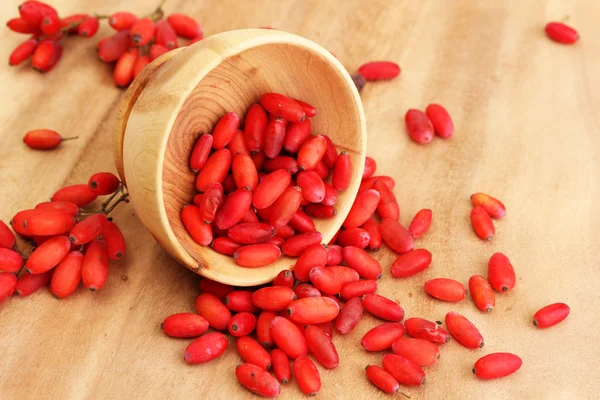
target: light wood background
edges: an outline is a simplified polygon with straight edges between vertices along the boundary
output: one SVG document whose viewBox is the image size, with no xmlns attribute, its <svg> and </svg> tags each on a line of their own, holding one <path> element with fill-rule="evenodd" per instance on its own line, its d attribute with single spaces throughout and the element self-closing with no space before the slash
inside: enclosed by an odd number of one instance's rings
<svg viewBox="0 0 600 400">
<path fill-rule="evenodd" d="M 418 244 L 433 252 L 434 262 L 426 272 L 407 280 L 394 280 L 387 271 L 380 283 L 380 293 L 400 301 L 407 314 L 442 321 L 447 311 L 457 310 L 473 320 L 485 337 L 484 349 L 469 351 L 453 341 L 442 348 L 440 363 L 427 369 L 427 382 L 422 388 L 404 389 L 414 399 L 590 399 L 598 397 L 599 312 L 600 182 L 600 24 L 600 3 L 592 0 L 571 1 L 444 1 L 235 1 L 170 0 L 165 9 L 190 13 L 202 22 L 207 34 L 233 29 L 269 25 L 305 36 L 332 50 L 351 71 L 372 58 L 398 60 L 403 72 L 394 82 L 368 85 L 362 94 L 367 116 L 369 154 L 378 158 L 379 172 L 392 175 L 397 181 L 395 192 L 402 205 L 401 221 L 407 224 L 419 208 L 430 207 L 435 215 L 432 230 Z M 112 267 L 108 285 L 96 294 L 81 288 L 71 298 L 57 302 L 46 289 L 26 299 L 11 298 L 0 306 L 0 399 L 247 399 L 253 397 L 236 383 L 233 369 L 241 360 L 232 349 L 208 365 L 187 366 L 182 354 L 189 341 L 166 338 L 158 325 L 169 313 L 192 311 L 199 278 L 170 259 L 143 228 L 129 205 L 113 214 L 128 239 L 128 257 Z M 94 39 L 68 39 L 65 54 L 58 67 L 45 77 L 30 69 L 1 67 L 0 218 L 6 221 L 17 211 L 48 199 L 55 190 L 66 184 L 85 182 L 93 172 L 112 169 L 111 141 L 120 91 L 112 85 L 111 68 L 95 59 L 95 43 L 110 31 L 105 25 Z M 466 283 L 470 274 L 486 273 L 487 259 L 497 250 L 509 255 L 519 276 L 516 288 L 508 295 L 498 296 L 496 309 L 489 315 L 481 314 L 469 300 L 455 305 L 430 300 L 422 291 L 423 282 L 432 277 L 452 277 Z M 334 338 L 342 362 L 335 371 L 321 370 L 323 386 L 318 399 L 387 399 L 367 382 L 363 367 L 380 362 L 381 354 L 366 354 L 358 344 L 363 334 L 378 322 L 367 315 L 352 335 Z M 432 101 L 446 105 L 455 120 L 456 134 L 450 141 L 436 140 L 426 148 L 411 143 L 404 129 L 403 116 L 409 107 L 423 108 Z M 469 195 L 477 191 L 490 192 L 506 203 L 508 215 L 497 224 L 497 238 L 485 244 L 471 232 Z M 477 357 L 498 350 L 518 353 L 525 362 L 519 373 L 498 381 L 478 381 L 470 371 Z M 90 11 L 107 14 L 125 8 L 144 15 L 155 6 L 146 1 L 52 0 L 63 14 Z M 81 136 L 52 152 L 30 152 L 21 142 L 25 131 L 40 127 L 54 128 L 66 135 Z M 561 300 L 571 305 L 572 314 L 563 324 L 547 330 L 536 330 L 531 323 L 532 314 L 543 305 Z M 550 42 L 542 31 L 546 21 L 566 18 L 581 31 L 582 40 L 571 48 Z M 23 37 L 0 28 L 0 58 L 4 60 Z M 0 21 L 16 15 L 19 0 L 3 0 L 0 5 Z M 377 255 L 386 272 L 395 257 L 384 249 Z M 281 398 L 301 398 L 293 382 L 284 387 Z"/>
</svg>

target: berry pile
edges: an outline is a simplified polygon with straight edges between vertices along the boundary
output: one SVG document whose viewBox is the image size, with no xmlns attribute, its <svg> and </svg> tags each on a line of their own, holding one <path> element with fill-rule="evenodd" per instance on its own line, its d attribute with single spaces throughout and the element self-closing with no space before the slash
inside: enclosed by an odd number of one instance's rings
<svg viewBox="0 0 600 400">
<path fill-rule="evenodd" d="M 204 36 L 200 24 L 192 18 L 183 14 L 171 14 L 165 21 L 161 5 L 152 14 L 146 17 L 139 18 L 131 12 L 118 12 L 109 16 L 108 20 L 111 27 L 118 32 L 111 36 L 103 38 L 98 44 L 98 56 L 103 62 L 110 63 L 115 62 L 113 77 L 115 84 L 119 87 L 127 87 L 146 65 L 159 56 L 179 46 L 177 36 L 191 40 L 189 44 L 202 40 Z"/>
<path fill-rule="evenodd" d="M 331 140 L 325 135 L 311 135 L 310 117 L 316 116 L 316 109 L 307 104 L 273 92 L 261 96 L 260 103 L 250 107 L 245 117 L 244 131 L 239 130 L 240 117 L 234 113 L 228 113 L 219 120 L 211 134 L 203 134 L 198 138 L 190 158 L 190 169 L 197 171 L 196 188 L 200 193 L 193 198 L 194 205 L 185 206 L 181 214 L 185 227 L 195 241 L 204 246 L 212 245 L 215 251 L 233 257 L 238 265 L 245 267 L 260 267 L 276 261 L 282 253 L 295 258 L 311 247 L 322 254 L 327 251 L 320 245 L 322 238 L 311 218 L 330 218 L 334 216 L 338 193 L 346 189 L 349 184 L 352 168 L 350 156 L 344 152 L 338 154 Z M 347 224 L 357 227 L 363 224 L 363 215 L 357 210 L 362 206 L 356 206 L 348 217 Z M 331 183 L 325 182 L 331 171 Z M 362 199 L 357 199 L 357 204 L 362 204 Z"/>
<path fill-rule="evenodd" d="M 19 211 L 10 221 L 11 228 L 24 239 L 30 241 L 35 248 L 27 258 L 18 248 L 15 236 L 5 223 L 0 220 L 0 302 L 15 293 L 23 297 L 32 294 L 50 282 L 50 290 L 56 298 L 64 298 L 73 293 L 81 281 L 89 290 L 100 290 L 107 281 L 110 260 L 119 260 L 124 257 L 126 248 L 125 240 L 118 226 L 107 216 L 120 202 L 127 201 L 128 194 L 124 192 L 122 184 L 114 174 L 107 172 L 101 172 L 93 175 L 87 184 L 67 186 L 57 191 L 52 197 L 51 201 L 38 204 L 32 209 Z M 83 208 L 95 201 L 97 197 L 110 195 L 97 212 Z"/>
<path fill-rule="evenodd" d="M 11 19 L 7 23 L 8 28 L 17 33 L 32 35 L 28 39 L 15 48 L 9 57 L 9 65 L 14 66 L 18 65 L 31 58 L 32 67 L 41 72 L 48 72 L 54 67 L 61 57 L 63 52 L 63 37 L 73 34 L 89 39 L 95 35 L 99 27 L 99 18 L 88 14 L 76 14 L 60 18 L 58 12 L 50 5 L 34 0 L 28 0 L 19 6 L 20 17 Z"/>
</svg>

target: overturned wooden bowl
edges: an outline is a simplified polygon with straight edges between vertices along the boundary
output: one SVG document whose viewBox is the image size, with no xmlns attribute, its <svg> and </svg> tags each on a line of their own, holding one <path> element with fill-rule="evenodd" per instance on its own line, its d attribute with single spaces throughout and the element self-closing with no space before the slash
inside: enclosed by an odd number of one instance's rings
<svg viewBox="0 0 600 400">
<path fill-rule="evenodd" d="M 247 109 L 265 93 L 276 92 L 300 99 L 316 107 L 319 113 L 311 120 L 313 133 L 328 134 L 339 151 L 344 150 L 351 156 L 353 167 L 351 182 L 348 188 L 338 196 L 336 217 L 325 220 L 314 220 L 325 244 L 334 236 L 348 214 L 358 190 L 363 172 L 366 149 L 366 123 L 360 97 L 347 71 L 331 53 L 309 40 L 286 32 L 258 29 L 248 29 L 226 32 L 209 37 L 191 46 L 169 52 L 149 64 L 132 84 L 124 96 L 118 115 L 115 143 L 115 161 L 119 172 L 129 191 L 131 201 L 141 221 L 165 250 L 186 267 L 203 276 L 224 283 L 240 286 L 249 286 L 269 282 L 282 270 L 293 268 L 295 260 L 284 256 L 266 267 L 248 268 L 237 266 L 233 258 L 219 254 L 209 247 L 203 247 L 194 242 L 183 226 L 180 213 L 184 206 L 190 204 L 195 194 L 195 175 L 188 166 L 189 155 L 199 135 L 211 132 L 217 121 L 226 113 L 232 111 L 243 117 Z"/>
</svg>

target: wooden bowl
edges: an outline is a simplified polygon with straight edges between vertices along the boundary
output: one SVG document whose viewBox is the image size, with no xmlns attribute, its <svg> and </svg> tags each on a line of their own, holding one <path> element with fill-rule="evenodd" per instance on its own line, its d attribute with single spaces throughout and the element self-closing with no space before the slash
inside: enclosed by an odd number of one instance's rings
<svg viewBox="0 0 600 400">
<path fill-rule="evenodd" d="M 315 220 L 316 227 L 323 234 L 323 242 L 327 243 L 339 229 L 351 207 L 361 181 L 366 151 L 366 125 L 361 100 L 349 75 L 339 61 L 328 51 L 306 39 L 286 32 L 258 29 L 249 29 L 226 32 L 209 37 L 191 46 L 170 52 L 152 62 L 134 81 L 124 96 L 118 115 L 115 145 L 115 161 L 121 178 L 126 182 L 131 201 L 140 219 L 163 248 L 183 265 L 205 277 L 224 283 L 240 286 L 249 286 L 269 282 L 282 270 L 294 268 L 295 259 L 284 257 L 266 267 L 246 268 L 236 265 L 233 259 L 195 243 L 185 229 L 180 218 L 181 208 L 191 203 L 195 193 L 195 175 L 188 166 L 188 159 L 196 139 L 203 133 L 210 133 L 218 120 L 226 113 L 232 111 L 243 117 L 247 109 L 265 93 L 276 92 L 305 101 L 318 109 L 317 116 L 311 119 L 313 133 L 328 134 L 339 150 L 345 150 L 351 157 L 354 166 L 350 186 L 338 196 L 336 217 L 326 220 Z"/>
</svg>

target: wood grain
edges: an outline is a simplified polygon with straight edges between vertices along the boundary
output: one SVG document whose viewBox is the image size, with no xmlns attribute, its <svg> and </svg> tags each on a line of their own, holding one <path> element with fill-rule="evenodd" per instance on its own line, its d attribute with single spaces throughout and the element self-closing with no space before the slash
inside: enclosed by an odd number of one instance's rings
<svg viewBox="0 0 600 400">
<path fill-rule="evenodd" d="M 421 388 L 402 388 L 414 399 L 594 399 L 600 391 L 595 363 L 600 347 L 596 338 L 600 300 L 597 289 L 600 211 L 596 204 L 600 196 L 600 84 L 599 3 L 595 1 L 420 1 L 325 1 L 172 1 L 166 6 L 166 12 L 183 11 L 200 18 L 208 34 L 234 29 L 270 25 L 304 36 L 333 51 L 351 71 L 369 59 L 396 59 L 404 71 L 393 82 L 368 85 L 362 93 L 368 124 L 368 153 L 377 158 L 379 171 L 395 177 L 402 210 L 401 221 L 407 224 L 418 209 L 428 207 L 435 213 L 432 229 L 418 244 L 433 252 L 434 262 L 428 270 L 412 279 L 394 280 L 386 271 L 378 292 L 400 301 L 408 315 L 440 320 L 452 309 L 470 318 L 482 331 L 486 344 L 482 350 L 468 351 L 453 341 L 442 348 L 439 364 L 428 369 L 427 383 Z M 254 398 L 234 381 L 234 367 L 241 361 L 231 348 L 222 358 L 202 366 L 187 366 L 181 358 L 188 341 L 165 338 L 158 326 L 164 317 L 175 312 L 192 311 L 198 277 L 167 256 L 143 227 L 131 207 L 124 206 L 113 214 L 128 239 L 128 256 L 112 267 L 108 284 L 97 294 L 80 288 L 72 297 L 58 302 L 45 290 L 24 299 L 13 298 L 0 305 L 0 399 L 71 399 L 158 398 L 245 399 Z M 121 91 L 113 86 L 110 68 L 97 60 L 92 46 L 109 31 L 105 26 L 94 39 L 67 39 L 65 55 L 56 69 L 45 77 L 27 68 L 0 68 L 2 87 L 0 167 L 0 219 L 7 221 L 16 211 L 48 199 L 55 190 L 66 184 L 85 182 L 93 172 L 114 169 L 111 153 L 112 134 Z M 487 260 L 497 250 L 510 256 L 519 277 L 514 291 L 497 299 L 497 307 L 490 315 L 481 314 L 469 300 L 453 305 L 430 300 L 421 290 L 425 280 L 444 275 L 466 283 L 470 275 L 485 272 Z M 387 399 L 363 377 L 365 364 L 380 364 L 381 355 L 362 352 L 358 341 L 378 321 L 367 316 L 352 335 L 334 338 L 342 362 L 334 372 L 321 369 L 323 384 L 319 399 Z M 456 135 L 449 141 L 435 140 L 427 148 L 413 144 L 405 133 L 402 116 L 409 107 L 423 108 L 432 101 L 446 105 L 455 119 Z M 477 191 L 489 192 L 506 202 L 507 216 L 497 223 L 497 237 L 490 243 L 482 243 L 469 226 L 469 195 Z M 521 371 L 503 380 L 481 382 L 470 371 L 478 356 L 497 351 L 514 351 L 525 360 Z M 104 13 L 127 9 L 146 14 L 153 6 L 141 1 L 104 0 L 74 1 L 51 1 L 65 14 L 85 11 Z M 45 126 L 79 138 L 52 152 L 31 152 L 21 144 L 25 131 Z M 563 324 L 546 330 L 534 329 L 530 318 L 539 307 L 558 300 L 571 304 L 572 314 Z M 581 32 L 581 41 L 571 48 L 550 42 L 543 34 L 544 23 L 566 17 Z M 23 38 L 2 28 L 0 54 L 4 60 Z M 6 0 L 0 3 L 0 20 L 15 16 L 19 0 Z M 293 382 L 285 386 L 281 399 L 303 398 Z M 387 271 L 395 255 L 383 248 L 377 256 Z"/>
</svg>

